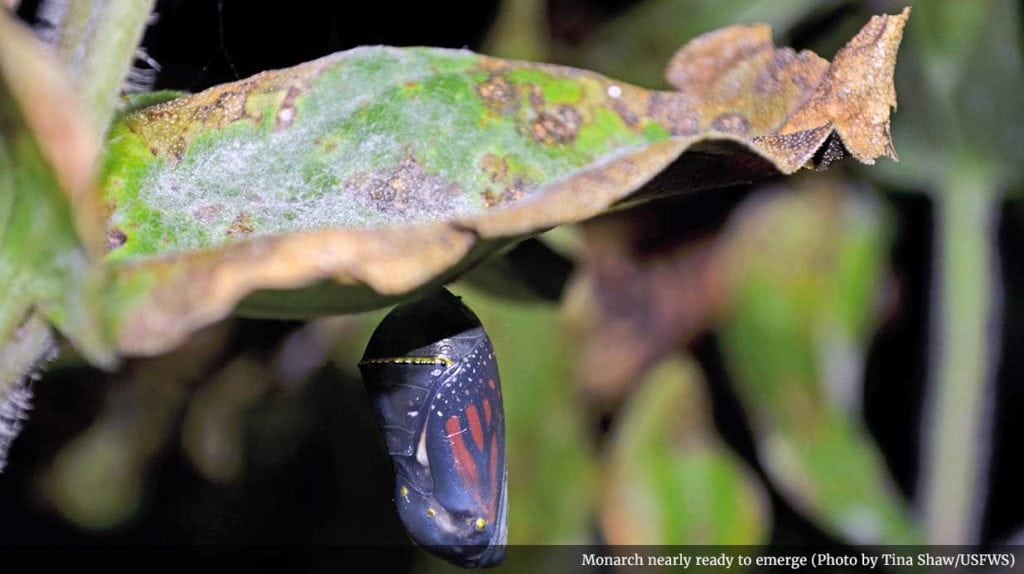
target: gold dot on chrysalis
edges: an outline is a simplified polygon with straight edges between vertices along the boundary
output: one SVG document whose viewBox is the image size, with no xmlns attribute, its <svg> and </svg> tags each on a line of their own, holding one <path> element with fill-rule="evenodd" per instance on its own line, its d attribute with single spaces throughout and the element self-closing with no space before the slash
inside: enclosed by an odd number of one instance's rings
<svg viewBox="0 0 1024 574">
<path fill-rule="evenodd" d="M 408 491 L 407 487 L 403 486 L 402 486 L 400 490 L 400 493 L 402 497 L 406 497 L 408 495 Z"/>
<path fill-rule="evenodd" d="M 482 518 L 478 518 L 475 522 L 475 527 L 478 531 L 482 531 L 486 528 L 487 522 Z"/>
<path fill-rule="evenodd" d="M 430 518 L 434 518 L 436 515 L 436 511 L 432 508 L 428 508 L 427 511 L 427 516 Z"/>
</svg>

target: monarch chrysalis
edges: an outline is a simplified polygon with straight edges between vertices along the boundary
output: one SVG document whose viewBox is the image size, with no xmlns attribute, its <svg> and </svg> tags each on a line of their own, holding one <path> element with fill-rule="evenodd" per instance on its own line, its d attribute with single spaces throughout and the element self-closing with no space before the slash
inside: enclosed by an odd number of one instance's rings
<svg viewBox="0 0 1024 574">
<path fill-rule="evenodd" d="M 429 551 L 462 567 L 497 566 L 504 558 L 507 539 L 507 477 L 503 406 L 497 365 L 492 346 L 478 318 L 457 298 L 445 289 L 415 302 L 398 306 L 382 321 L 371 337 L 360 367 L 395 469 L 396 509 L 412 540 Z"/>
</svg>

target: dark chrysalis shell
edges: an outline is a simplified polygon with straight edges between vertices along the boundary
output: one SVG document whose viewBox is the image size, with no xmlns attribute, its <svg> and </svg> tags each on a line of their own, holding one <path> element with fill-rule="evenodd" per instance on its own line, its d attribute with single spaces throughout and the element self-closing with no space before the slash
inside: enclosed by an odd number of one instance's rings
<svg viewBox="0 0 1024 574">
<path fill-rule="evenodd" d="M 429 551 L 461 567 L 497 566 L 504 558 L 507 539 L 507 477 L 503 404 L 497 365 L 492 345 L 477 317 L 455 295 L 443 290 L 415 302 L 398 306 L 378 326 L 359 365 L 396 471 L 395 506 L 412 540 Z"/>
</svg>

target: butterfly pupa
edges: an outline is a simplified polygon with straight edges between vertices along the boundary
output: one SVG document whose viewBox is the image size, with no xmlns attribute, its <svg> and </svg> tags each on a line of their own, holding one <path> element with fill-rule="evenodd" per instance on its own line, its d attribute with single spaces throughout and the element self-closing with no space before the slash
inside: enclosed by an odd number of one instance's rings
<svg viewBox="0 0 1024 574">
<path fill-rule="evenodd" d="M 415 302 L 399 305 L 385 317 L 372 335 L 363 358 L 359 365 L 395 470 L 395 505 L 411 540 L 432 553 L 462 567 L 487 567 L 503 562 L 507 540 L 507 478 L 504 417 L 500 379 L 493 347 L 478 318 L 455 296 L 443 289 Z"/>
</svg>

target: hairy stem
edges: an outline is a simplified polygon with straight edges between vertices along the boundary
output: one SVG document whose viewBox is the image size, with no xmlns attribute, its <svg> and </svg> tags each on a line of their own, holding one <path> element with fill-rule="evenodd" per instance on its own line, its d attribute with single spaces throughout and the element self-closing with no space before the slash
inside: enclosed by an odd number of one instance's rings
<svg viewBox="0 0 1024 574">
<path fill-rule="evenodd" d="M 41 365 L 56 355 L 56 346 L 52 332 L 46 321 L 33 312 L 0 351 L 0 474 L 7 464 L 8 451 L 20 432 L 31 407 L 32 387 L 32 379 Z"/>
<path fill-rule="evenodd" d="M 55 353 L 56 347 L 51 329 L 47 323 L 37 314 L 33 313 L 20 327 L 14 334 L 9 343 L 0 349 L 0 402 L 18 382 L 38 367 L 40 362 L 44 362 Z"/>
<path fill-rule="evenodd" d="M 936 240 L 934 266 L 932 332 L 929 389 L 924 421 L 925 448 L 922 470 L 924 510 L 929 542 L 933 544 L 970 544 L 978 541 L 984 504 L 991 429 L 993 386 L 998 349 L 998 319 L 1002 293 L 997 259 L 996 240 L 998 202 L 986 178 L 969 170 L 950 170 L 950 176 L 937 201 Z"/>
</svg>

